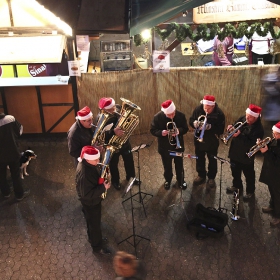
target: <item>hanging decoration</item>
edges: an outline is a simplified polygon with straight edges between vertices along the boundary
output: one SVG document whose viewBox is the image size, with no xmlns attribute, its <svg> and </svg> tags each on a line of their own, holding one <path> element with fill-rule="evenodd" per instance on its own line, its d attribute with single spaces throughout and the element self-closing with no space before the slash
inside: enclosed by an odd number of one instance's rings
<svg viewBox="0 0 280 280">
<path fill-rule="evenodd" d="M 184 41 L 187 37 L 196 42 L 201 39 L 205 41 L 212 40 L 217 34 L 220 40 L 222 40 L 231 33 L 234 38 L 241 38 L 245 35 L 249 39 L 253 36 L 254 32 L 263 37 L 267 35 L 269 31 L 274 39 L 280 39 L 280 30 L 276 32 L 273 25 L 273 22 L 266 22 L 263 24 L 259 22 L 256 22 L 250 25 L 246 22 L 238 23 L 234 24 L 228 23 L 221 29 L 218 24 L 212 24 L 208 26 L 207 24 L 202 24 L 198 25 L 195 33 L 192 29 L 190 25 L 186 24 L 179 24 L 173 22 L 168 25 L 166 29 L 161 29 L 158 27 L 154 27 L 155 32 L 158 34 L 162 41 L 166 40 L 174 31 L 176 39 L 180 42 Z M 134 35 L 134 42 L 136 46 L 140 46 L 141 44 L 145 43 L 140 34 Z"/>
</svg>

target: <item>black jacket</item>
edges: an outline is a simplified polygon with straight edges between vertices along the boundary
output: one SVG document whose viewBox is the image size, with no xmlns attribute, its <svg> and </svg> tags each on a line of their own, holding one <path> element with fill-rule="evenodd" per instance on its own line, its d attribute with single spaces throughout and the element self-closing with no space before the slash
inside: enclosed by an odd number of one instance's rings
<svg viewBox="0 0 280 280">
<path fill-rule="evenodd" d="M 199 142 L 195 136 L 194 139 L 194 143 L 196 147 L 197 148 L 202 151 L 210 151 L 217 150 L 219 145 L 219 136 L 224 132 L 225 124 L 225 116 L 221 109 L 219 108 L 217 102 L 215 106 L 215 107 L 211 113 L 207 115 L 207 124 L 211 124 L 211 128 L 209 130 L 205 130 L 203 140 L 203 142 Z M 202 104 L 195 108 L 195 109 L 189 121 L 190 126 L 195 129 L 194 125 L 192 124 L 201 116 L 206 115 L 204 110 L 203 108 L 203 104 Z M 201 131 L 196 136 L 200 137 L 199 136 Z"/>
<path fill-rule="evenodd" d="M 17 140 L 18 138 L 21 134 L 23 129 L 21 124 L 12 116 L 1 113 L 0 116 L 0 162 L 1 162 L 5 163 L 14 161 L 19 160 L 20 156 L 20 152 L 18 146 Z"/>
<path fill-rule="evenodd" d="M 77 166 L 76 173 L 76 188 L 80 201 L 85 204 L 90 206 L 92 205 L 96 205 L 102 201 L 101 195 L 106 191 L 104 184 L 99 184 L 100 173 L 100 169 L 99 166 L 95 166 L 90 164 L 85 160 L 83 158 L 82 162 L 79 162 Z"/>
<path fill-rule="evenodd" d="M 176 123 L 175 124 L 179 131 L 179 135 L 178 136 L 180 144 L 182 148 L 183 149 L 176 149 L 176 145 L 170 145 L 169 141 L 168 136 L 162 136 L 162 132 L 163 130 L 167 130 L 167 123 L 172 121 L 170 118 L 166 117 L 166 115 L 161 111 L 159 112 L 155 115 L 151 124 L 150 130 L 151 134 L 157 137 L 158 139 L 158 153 L 170 150 L 175 150 L 179 152 L 184 150 L 184 142 L 183 135 L 187 133 L 189 129 L 188 128 L 187 121 L 185 116 L 186 115 L 181 112 L 177 110 L 176 111 L 173 121 Z"/>
<path fill-rule="evenodd" d="M 250 158 L 248 157 L 246 153 L 248 153 L 251 148 L 251 147 L 255 145 L 258 138 L 262 139 L 264 135 L 264 132 L 260 117 L 258 117 L 257 121 L 251 125 L 248 125 L 247 123 L 240 128 L 240 132 L 241 132 L 237 137 L 233 137 L 231 141 L 231 143 L 229 151 L 229 157 L 230 159 L 238 162 L 244 164 L 249 164 L 253 163 L 254 159 L 254 155 Z M 245 116 L 238 118 L 237 122 L 242 122 L 242 123 L 246 120 Z"/>
<path fill-rule="evenodd" d="M 279 181 L 278 176 L 280 173 L 280 139 L 276 140 L 273 140 L 268 146 L 269 150 L 264 153 L 264 159 L 259 181 L 268 185 L 277 186 L 279 186 Z"/>
<path fill-rule="evenodd" d="M 84 146 L 91 145 L 91 143 L 93 135 L 93 129 L 91 128 L 86 128 L 81 125 L 79 120 L 77 120 L 71 127 L 68 132 L 68 144 L 69 154 L 73 157 L 77 159 L 80 155 L 81 151 Z"/>
</svg>

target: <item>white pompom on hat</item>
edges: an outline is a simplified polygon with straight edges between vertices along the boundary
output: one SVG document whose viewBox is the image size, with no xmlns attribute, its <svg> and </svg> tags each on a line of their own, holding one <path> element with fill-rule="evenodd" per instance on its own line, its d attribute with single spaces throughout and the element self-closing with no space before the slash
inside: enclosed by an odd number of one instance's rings
<svg viewBox="0 0 280 280">
<path fill-rule="evenodd" d="M 211 95 L 206 95 L 202 98 L 204 99 L 200 101 L 201 104 L 214 106 L 215 104 L 215 97 Z"/>
<path fill-rule="evenodd" d="M 250 104 L 248 108 L 247 108 L 245 112 L 250 115 L 256 118 L 259 117 L 260 114 L 262 110 L 262 108 L 256 105 L 252 104 Z"/>
<path fill-rule="evenodd" d="M 110 109 L 115 106 L 115 100 L 112 98 L 111 98 L 104 97 L 100 99 L 98 104 L 99 108 L 99 109 L 103 109 L 107 110 Z"/>
<path fill-rule="evenodd" d="M 176 109 L 175 105 L 172 100 L 168 100 L 164 101 L 161 105 L 161 111 L 162 111 L 166 114 L 170 114 L 174 112 Z"/>
<path fill-rule="evenodd" d="M 92 113 L 89 107 L 87 106 L 85 106 L 85 107 L 78 111 L 77 114 L 76 119 L 83 120 L 85 120 L 91 118 L 93 114 Z"/>
<path fill-rule="evenodd" d="M 100 158 L 100 154 L 99 150 L 95 148 L 92 146 L 84 146 L 82 149 L 80 157 L 78 159 L 79 163 L 80 161 L 81 163 L 82 159 L 91 160 L 96 160 Z"/>
<path fill-rule="evenodd" d="M 280 133 L 280 120 L 279 122 L 275 124 L 272 128 L 273 131 L 276 132 Z"/>
</svg>

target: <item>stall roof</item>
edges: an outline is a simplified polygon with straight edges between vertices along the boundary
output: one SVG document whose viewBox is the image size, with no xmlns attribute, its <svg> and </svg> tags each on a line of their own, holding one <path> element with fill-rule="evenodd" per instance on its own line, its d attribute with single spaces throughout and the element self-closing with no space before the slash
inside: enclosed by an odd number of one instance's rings
<svg viewBox="0 0 280 280">
<path fill-rule="evenodd" d="M 173 17 L 183 12 L 207 3 L 212 1 L 206 0 L 152 0 L 132 0 L 131 7 L 131 16 L 130 35 L 133 36 L 142 32 L 143 30 L 152 28 L 153 27 L 168 20 Z"/>
</svg>

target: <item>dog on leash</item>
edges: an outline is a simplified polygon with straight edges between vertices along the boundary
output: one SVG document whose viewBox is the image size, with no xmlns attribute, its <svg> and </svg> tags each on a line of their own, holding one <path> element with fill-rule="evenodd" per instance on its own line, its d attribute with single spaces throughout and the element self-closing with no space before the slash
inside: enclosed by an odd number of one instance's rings
<svg viewBox="0 0 280 280">
<path fill-rule="evenodd" d="M 29 174 L 27 172 L 27 167 L 31 159 L 36 159 L 37 157 L 33 150 L 32 150 L 29 149 L 24 152 L 21 153 L 20 162 L 20 175 L 21 179 L 24 179 L 24 176 L 29 176 Z"/>
</svg>

